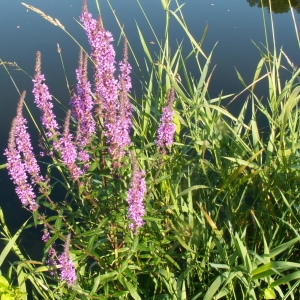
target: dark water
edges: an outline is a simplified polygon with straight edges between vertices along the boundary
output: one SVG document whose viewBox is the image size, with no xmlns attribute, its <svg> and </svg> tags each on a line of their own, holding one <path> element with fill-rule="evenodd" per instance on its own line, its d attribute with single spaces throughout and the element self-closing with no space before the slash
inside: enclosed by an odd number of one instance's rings
<svg viewBox="0 0 300 300">
<path fill-rule="evenodd" d="M 203 46 L 204 51 L 208 53 L 218 41 L 213 57 L 213 65 L 217 66 L 214 72 L 210 87 L 210 93 L 213 98 L 220 94 L 235 93 L 243 89 L 242 85 L 238 81 L 234 70 L 235 66 L 243 76 L 246 82 L 250 83 L 260 56 L 252 41 L 258 44 L 265 43 L 262 10 L 259 6 L 261 1 L 251 0 L 188 0 L 179 2 L 185 4 L 183 11 L 187 24 L 197 41 L 201 38 L 204 29 L 208 24 L 208 31 Z M 0 58 L 4 61 L 15 62 L 33 77 L 36 50 L 42 51 L 42 70 L 46 75 L 46 80 L 52 94 L 65 104 L 70 100 L 56 44 L 59 43 L 70 85 L 75 83 L 75 69 L 77 65 L 78 47 L 60 28 L 54 26 L 22 5 L 21 1 L 11 0 L 0 0 Z M 58 19 L 75 38 L 87 48 L 86 36 L 77 21 L 81 11 L 81 0 L 23 0 L 28 4 L 38 8 L 48 15 Z M 142 60 L 142 53 L 137 34 L 136 21 L 142 29 L 150 49 L 155 51 L 157 45 L 151 43 L 154 38 L 135 0 L 110 0 L 121 23 L 125 25 L 125 31 L 138 57 Z M 286 6 L 288 0 L 276 1 L 277 5 L 272 8 L 277 13 L 273 15 L 274 19 L 277 43 L 278 48 L 281 46 L 296 66 L 300 64 L 299 50 L 291 13 Z M 5 147 L 11 122 L 15 114 L 15 110 L 19 97 L 18 93 L 4 68 L 0 65 L 0 165 L 5 162 L 2 154 Z M 8 223 L 16 228 L 25 220 L 26 214 L 14 194 L 14 188 L 7 177 L 6 170 L 0 170 L 0 205 L 4 209 Z M 140 0 L 158 36 L 163 36 L 164 16 L 160 0 Z M 31 79 L 21 71 L 8 67 L 20 91 L 25 89 L 28 93 L 26 101 L 34 112 L 31 93 L 32 86 Z M 105 27 L 118 39 L 120 31 L 113 15 L 106 1 L 100 1 L 101 11 Z M 184 32 L 171 19 L 171 49 L 176 50 L 177 41 L 181 41 Z M 96 1 L 88 0 L 89 9 L 96 17 L 97 13 Z M 270 22 L 269 7 L 264 9 L 267 22 L 267 29 L 270 33 Z M 296 22 L 298 19 L 299 1 L 291 1 L 295 9 Z M 189 65 L 191 73 L 196 77 L 200 75 Z M 189 47 L 184 42 L 185 52 Z M 241 98 L 237 101 L 241 102 L 245 99 Z M 33 139 L 37 135 L 33 132 Z M 137 83 L 134 88 L 138 89 Z"/>
</svg>

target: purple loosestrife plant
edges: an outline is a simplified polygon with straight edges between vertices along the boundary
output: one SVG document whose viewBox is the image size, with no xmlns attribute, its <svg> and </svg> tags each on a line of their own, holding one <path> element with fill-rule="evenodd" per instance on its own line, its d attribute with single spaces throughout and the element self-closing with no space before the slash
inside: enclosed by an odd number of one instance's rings
<svg viewBox="0 0 300 300">
<path fill-rule="evenodd" d="M 24 91 L 20 98 L 17 110 L 17 115 L 13 121 L 12 124 L 9 137 L 8 146 L 4 153 L 7 158 L 7 166 L 8 172 L 13 182 L 16 186 L 16 192 L 23 206 L 29 206 L 30 211 L 36 211 L 38 207 L 35 201 L 36 197 L 34 190 L 34 184 L 44 180 L 40 174 L 40 170 L 33 153 L 29 134 L 27 133 L 26 120 L 22 115 L 22 110 L 24 99 L 26 94 Z M 29 183 L 29 178 L 28 173 L 31 177 L 31 183 Z"/>
<path fill-rule="evenodd" d="M 41 73 L 41 53 L 37 52 L 36 58 L 35 75 L 33 81 L 34 85 L 33 92 L 34 97 L 34 101 L 37 106 L 41 111 L 42 115 L 41 118 L 41 122 L 47 131 L 46 134 L 48 138 L 53 138 L 53 136 L 57 135 L 58 124 L 55 116 L 53 112 L 53 105 L 51 101 L 52 99 L 47 86 L 44 82 L 46 77 Z"/>
<path fill-rule="evenodd" d="M 58 260 L 61 266 L 60 273 L 60 278 L 61 280 L 66 282 L 69 286 L 74 286 L 77 278 L 74 264 L 71 259 L 69 254 L 70 240 L 71 234 L 68 234 L 64 247 L 64 251 L 58 258 Z"/>
<path fill-rule="evenodd" d="M 131 144 L 131 140 L 129 135 L 131 127 L 131 108 L 127 94 L 131 87 L 130 72 L 131 68 L 128 63 L 127 42 L 125 38 L 124 55 L 124 60 L 119 64 L 120 70 L 119 80 L 116 79 L 114 74 L 116 70 L 115 52 L 111 43 L 113 40 L 111 33 L 105 30 L 100 19 L 97 22 L 88 11 L 86 1 L 84 1 L 83 12 L 80 19 L 83 23 L 84 28 L 87 34 L 89 42 L 92 48 L 92 56 L 95 66 L 95 76 L 94 74 L 96 103 L 100 112 L 100 117 L 103 117 L 104 122 L 105 136 L 109 146 L 109 151 L 112 158 L 115 162 L 125 155 L 125 148 Z M 120 164 L 116 163 L 112 165 L 118 166 Z"/>
<path fill-rule="evenodd" d="M 126 201 L 127 201 L 129 206 L 128 211 L 128 215 L 131 222 L 129 226 L 133 233 L 137 234 L 138 230 L 144 223 L 142 218 L 145 214 L 145 209 L 143 201 L 146 191 L 146 187 L 145 172 L 140 170 L 134 154 L 132 154 L 132 158 L 133 164 L 131 179 Z"/>
<path fill-rule="evenodd" d="M 157 132 L 157 138 L 155 141 L 156 145 L 160 148 L 162 152 L 165 152 L 165 148 L 171 146 L 174 140 L 174 136 L 176 128 L 174 123 L 173 122 L 173 117 L 174 113 L 173 108 L 173 104 L 175 97 L 174 93 L 174 89 L 173 87 L 168 91 L 167 102 L 167 103 L 163 110 L 159 126 Z"/>
</svg>

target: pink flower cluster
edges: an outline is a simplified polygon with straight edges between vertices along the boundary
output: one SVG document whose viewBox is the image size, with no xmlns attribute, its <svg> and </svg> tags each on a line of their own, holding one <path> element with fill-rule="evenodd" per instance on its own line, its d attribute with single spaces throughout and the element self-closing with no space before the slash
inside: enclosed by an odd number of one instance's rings
<svg viewBox="0 0 300 300">
<path fill-rule="evenodd" d="M 38 206 L 35 201 L 36 197 L 34 190 L 34 186 L 39 182 L 45 181 L 44 179 L 40 174 L 40 169 L 35 158 L 32 147 L 30 137 L 27 131 L 27 122 L 22 113 L 22 109 L 26 93 L 24 91 L 20 99 L 17 110 L 17 114 L 12 123 L 8 144 L 8 148 L 5 149 L 4 154 L 7 158 L 7 167 L 9 175 L 16 186 L 15 190 L 23 206 L 29 206 L 29 209 L 33 211 L 37 210 Z"/>
<path fill-rule="evenodd" d="M 82 50 L 80 50 L 79 62 L 79 66 L 76 71 L 77 85 L 77 95 L 73 92 L 70 103 L 72 110 L 72 115 L 77 122 L 77 126 L 76 143 L 80 149 L 78 155 L 79 161 L 86 163 L 86 168 L 88 168 L 89 155 L 84 149 L 90 141 L 93 135 L 96 131 L 96 125 L 92 114 L 94 106 L 94 102 L 91 93 L 91 85 L 88 80 L 87 69 L 88 56 L 83 54 Z"/>
<path fill-rule="evenodd" d="M 128 214 L 130 221 L 131 219 L 131 223 L 129 226 L 131 230 L 136 234 L 138 230 L 142 225 L 143 227 L 144 222 L 142 218 L 145 214 L 145 210 L 143 201 L 146 191 L 145 171 L 140 171 L 135 157 L 132 154 L 133 167 L 131 179 L 130 186 L 127 196 L 127 201 L 129 205 Z"/>
<path fill-rule="evenodd" d="M 65 282 L 70 286 L 74 286 L 77 279 L 74 263 L 73 263 L 69 253 L 70 243 L 71 234 L 68 234 L 64 245 L 64 252 L 58 256 L 57 257 L 57 253 L 55 249 L 55 244 L 53 243 L 50 247 L 48 253 L 48 258 L 47 263 L 51 270 L 50 275 L 56 275 L 52 268 L 56 268 L 60 267 L 60 279 Z M 44 233 L 42 237 L 42 239 L 46 244 L 50 239 L 50 234 L 48 230 L 44 228 Z"/>
<path fill-rule="evenodd" d="M 68 285 L 73 286 L 74 286 L 77 278 L 75 270 L 74 264 L 71 259 L 68 252 L 65 251 L 58 257 L 59 263 L 61 266 L 60 278 L 61 280 L 66 282 Z"/>
<path fill-rule="evenodd" d="M 125 38 L 124 46 L 123 61 L 119 63 L 120 71 L 119 79 L 115 79 L 115 52 L 112 44 L 113 38 L 111 33 L 103 29 L 101 19 L 97 20 L 93 19 L 91 14 L 87 10 L 86 2 L 85 0 L 81 20 L 88 37 L 89 42 L 92 48 L 92 56 L 95 66 L 95 76 L 94 74 L 96 103 L 104 121 L 105 133 L 106 138 L 109 145 L 109 151 L 113 159 L 117 160 L 125 154 L 125 148 L 131 144 L 130 133 L 131 125 L 131 106 L 127 94 L 131 87 L 130 72 L 131 68 L 128 62 L 127 41 Z"/>
<path fill-rule="evenodd" d="M 119 74 L 115 75 L 116 69 L 115 52 L 112 43 L 113 39 L 111 33 L 103 29 L 101 20 L 95 20 L 87 10 L 86 1 L 84 1 L 84 7 L 81 17 L 92 51 L 91 56 L 95 65 L 94 78 L 94 91 L 91 90 L 91 84 L 88 80 L 87 69 L 88 56 L 80 52 L 79 66 L 76 72 L 77 81 L 76 92 L 72 90 L 71 101 L 71 111 L 67 114 L 62 134 L 57 122 L 53 109 L 52 97 L 45 82 L 45 77 L 41 72 L 41 53 L 37 51 L 35 74 L 33 81 L 33 88 L 34 102 L 41 112 L 41 123 L 48 139 L 49 153 L 59 159 L 68 169 L 72 178 L 77 181 L 85 172 L 90 164 L 90 158 L 87 147 L 96 132 L 96 125 L 93 114 L 95 108 L 97 108 L 100 127 L 104 124 L 104 134 L 109 147 L 109 152 L 113 161 L 112 167 L 118 168 L 120 159 L 127 153 L 127 147 L 131 144 L 130 131 L 132 127 L 132 109 L 128 95 L 131 88 L 131 81 L 130 77 L 131 67 L 128 61 L 128 50 L 126 37 L 124 42 L 123 60 L 118 64 Z M 24 100 L 25 93 L 21 98 L 16 117 L 12 126 L 8 148 L 4 151 L 7 158 L 9 174 L 16 186 L 16 191 L 23 205 L 28 205 L 33 212 L 38 206 L 35 201 L 34 185 L 45 180 L 40 174 L 40 170 L 32 150 L 29 136 L 26 130 L 26 120 L 22 115 L 22 104 Z M 142 219 L 145 213 L 143 198 L 146 191 L 145 173 L 139 170 L 137 162 L 134 157 L 132 177 L 127 197 L 129 208 L 130 227 L 135 233 L 144 223 Z M 159 133 L 157 144 L 161 147 L 169 144 L 167 136 L 167 123 L 170 129 L 170 113 L 164 112 L 161 126 Z M 65 266 L 66 273 L 62 273 L 62 277 L 71 279 L 66 275 L 70 270 L 68 257 L 66 253 L 60 256 L 61 264 Z M 69 129 L 71 116 L 77 125 L 76 134 L 72 134 Z M 170 110 L 172 105 L 171 99 L 166 109 Z M 45 240 L 49 237 L 45 236 Z"/>
<path fill-rule="evenodd" d="M 71 259 L 69 254 L 70 242 L 71 234 L 68 234 L 67 238 L 66 239 L 64 247 L 64 251 L 58 258 L 58 260 L 61 266 L 60 272 L 60 276 L 61 280 L 66 282 L 69 286 L 74 286 L 77 278 L 74 264 Z"/>
<path fill-rule="evenodd" d="M 174 113 L 173 108 L 173 104 L 175 96 L 174 93 L 174 88 L 172 87 L 169 91 L 168 93 L 166 106 L 163 108 L 163 112 L 160 120 L 160 124 L 158 128 L 157 134 L 156 145 L 165 151 L 165 147 L 170 146 L 171 146 L 174 140 L 174 136 L 176 128 L 174 123 L 173 122 L 173 117 Z"/>
<path fill-rule="evenodd" d="M 76 162 L 78 158 L 78 151 L 76 146 L 73 142 L 73 135 L 69 133 L 69 129 L 70 117 L 71 113 L 70 110 L 69 110 L 65 119 L 63 134 L 62 135 L 58 142 L 54 142 L 54 145 L 55 149 L 61 153 L 61 158 L 64 163 L 68 168 L 70 172 L 73 179 L 78 180 L 79 176 L 83 174 L 83 172 L 80 167 L 76 164 Z"/>
<path fill-rule="evenodd" d="M 41 112 L 41 122 L 46 131 L 46 136 L 52 140 L 54 150 L 59 153 L 62 161 L 68 168 L 73 179 L 77 180 L 84 172 L 77 164 L 77 161 L 83 161 L 88 166 L 89 157 L 85 152 L 83 155 L 84 148 L 89 141 L 92 135 L 95 131 L 95 125 L 92 114 L 92 110 L 93 104 L 90 93 L 90 85 L 87 79 L 86 71 L 87 67 L 83 65 L 82 60 L 77 73 L 78 87 L 79 95 L 73 97 L 73 108 L 74 116 L 77 120 L 77 140 L 74 142 L 73 135 L 69 133 L 69 128 L 70 114 L 67 114 L 66 120 L 64 126 L 64 131 L 62 135 L 60 135 L 59 128 L 53 109 L 52 97 L 49 92 L 47 85 L 44 83 L 45 77 L 41 72 L 41 55 L 38 51 L 36 61 L 35 76 L 33 80 L 34 84 L 33 92 L 35 101 L 35 103 Z"/>
<path fill-rule="evenodd" d="M 53 103 L 51 102 L 52 98 L 50 94 L 47 86 L 44 82 L 46 77 L 41 73 L 41 53 L 37 52 L 36 60 L 35 75 L 33 81 L 34 85 L 33 89 L 34 101 L 37 106 L 42 112 L 41 121 L 42 125 L 44 126 L 47 131 L 46 134 L 50 138 L 58 134 L 57 130 L 59 126 L 56 120 L 55 114 L 53 112 Z"/>
</svg>

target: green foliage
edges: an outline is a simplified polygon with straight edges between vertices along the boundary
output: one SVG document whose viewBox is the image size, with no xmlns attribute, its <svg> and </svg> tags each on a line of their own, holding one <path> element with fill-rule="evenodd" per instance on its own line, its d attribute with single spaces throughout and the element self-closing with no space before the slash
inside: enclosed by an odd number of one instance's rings
<svg viewBox="0 0 300 300">
<path fill-rule="evenodd" d="M 126 195 L 131 173 L 131 156 L 125 157 L 117 173 L 113 167 L 100 129 L 88 149 L 94 162 L 79 184 L 71 179 L 67 169 L 58 158 L 47 165 L 47 174 L 51 181 L 52 192 L 59 191 L 59 199 L 51 199 L 51 194 L 42 194 L 38 199 L 39 205 L 44 208 L 44 215 L 34 215 L 34 226 L 43 225 L 53 235 L 45 245 L 43 262 L 32 261 L 23 255 L 16 242 L 25 225 L 12 237 L 2 221 L 6 246 L 0 255 L 0 267 L 11 250 L 19 257 L 10 267 L 8 281 L 0 276 L 0 284 L 7 295 L 20 291 L 21 299 L 27 299 L 26 281 L 32 285 L 33 299 L 135 299 L 298 299 L 300 294 L 299 233 L 299 113 L 298 104 L 300 96 L 299 71 L 290 61 L 282 50 L 270 52 L 267 44 L 265 49 L 258 48 L 262 57 L 257 66 L 252 83 L 246 84 L 241 74 L 236 73 L 245 89 L 237 95 L 221 95 L 215 99 L 209 98 L 209 83 L 212 75 L 211 64 L 214 53 L 205 54 L 201 47 L 206 31 L 200 41 L 196 41 L 188 30 L 178 2 L 161 0 L 166 16 L 164 41 L 158 39 L 149 21 L 149 30 L 153 31 L 160 52 L 155 55 L 149 50 L 142 31 L 137 24 L 137 30 L 144 53 L 147 73 L 141 79 L 142 97 L 136 100 L 132 95 L 134 106 L 133 151 L 142 169 L 146 170 L 147 192 L 144 202 L 146 207 L 145 226 L 135 235 L 128 227 Z M 154 144 L 161 110 L 165 103 L 166 93 L 172 85 L 176 91 L 175 110 L 176 138 L 171 148 L 163 155 Z M 70 249 L 78 279 L 74 287 L 67 287 L 58 277 L 59 266 L 49 267 L 46 263 L 48 252 L 54 242 L 61 249 L 70 231 L 72 235 Z M 190 54 L 183 56 L 183 42 L 173 53 L 169 47 L 168 30 L 171 18 L 181 26 L 190 42 Z M 245 100 L 239 114 L 234 117 L 223 105 L 225 98 L 232 101 L 239 97 Z M 267 83 L 267 103 L 263 103 L 254 90 L 261 80 Z M 186 66 L 191 59 L 198 68 L 200 78 L 192 78 Z M 280 78 L 283 67 L 291 72 L 290 80 L 283 83 Z M 18 289 L 8 284 L 13 280 L 13 274 L 17 277 Z M 44 147 L 50 147 L 48 141 L 44 138 Z M 177 6 L 171 10 L 171 3 Z"/>
<path fill-rule="evenodd" d="M 300 11 L 300 1 L 298 0 L 288 0 L 290 1 L 282 0 L 247 0 L 250 6 L 267 7 L 269 11 L 271 11 L 275 13 L 284 13 L 289 11 L 291 6 L 292 7 L 299 13 Z"/>
<path fill-rule="evenodd" d="M 10 287 L 9 283 L 4 276 L 0 276 L 0 299 L 3 300 L 8 300 L 21 299 L 19 291 Z"/>
<path fill-rule="evenodd" d="M 25 255 L 24 255 L 17 242 L 25 228 L 27 221 L 23 224 L 19 230 L 12 236 L 6 225 L 2 209 L 0 207 L 0 233 L 5 246 L 0 254 L 0 293 L 1 299 L 9 300 L 10 299 L 18 300 L 37 299 L 57 299 L 52 292 L 52 291 L 46 288 L 47 282 L 43 274 L 48 268 L 41 266 L 41 262 L 34 261 Z M 31 284 L 33 290 L 32 293 L 27 290 L 27 284 Z M 15 257 L 14 263 L 11 263 L 11 256 Z M 9 263 L 10 267 L 4 266 L 4 262 Z M 3 276 L 4 272 L 5 269 L 5 276 Z"/>
</svg>

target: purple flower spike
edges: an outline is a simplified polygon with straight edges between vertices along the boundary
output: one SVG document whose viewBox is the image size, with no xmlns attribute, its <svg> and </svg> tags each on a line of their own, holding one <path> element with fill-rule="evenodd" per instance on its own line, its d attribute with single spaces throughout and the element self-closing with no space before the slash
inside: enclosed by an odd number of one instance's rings
<svg viewBox="0 0 300 300">
<path fill-rule="evenodd" d="M 71 111 L 68 111 L 65 121 L 64 128 L 63 136 L 60 138 L 59 142 L 54 142 L 54 146 L 56 150 L 61 152 L 61 157 L 63 162 L 68 168 L 70 172 L 73 179 L 77 180 L 82 173 L 83 173 L 81 169 L 76 165 L 77 155 L 77 150 L 73 142 L 72 141 L 73 136 L 69 132 L 69 124 Z"/>
<path fill-rule="evenodd" d="M 117 161 L 117 160 L 125 155 L 125 148 L 131 144 L 130 132 L 132 125 L 132 108 L 129 100 L 128 93 L 131 87 L 131 80 L 129 75 L 132 67 L 128 64 L 128 59 L 127 40 L 125 37 L 124 42 L 123 61 L 119 64 L 121 73 L 120 73 L 118 86 L 119 92 L 119 96 L 117 100 L 116 98 L 117 106 L 116 104 L 117 110 L 115 116 L 110 118 L 106 118 L 111 114 L 104 113 L 105 118 L 104 121 L 106 132 L 106 136 L 109 143 L 109 151 L 113 160 Z M 113 165 L 118 166 L 118 162 Z"/>
<path fill-rule="evenodd" d="M 95 94 L 97 103 L 100 109 L 102 109 L 111 114 L 110 118 L 115 116 L 117 105 L 116 100 L 118 96 L 117 85 L 117 81 L 114 77 L 115 67 L 115 52 L 111 43 L 113 40 L 112 34 L 104 29 L 102 25 L 101 19 L 97 20 L 93 19 L 91 14 L 87 10 L 86 2 L 85 0 L 82 14 L 80 19 L 83 23 L 84 28 L 88 37 L 89 42 L 92 48 L 92 56 L 95 66 Z"/>
<path fill-rule="evenodd" d="M 69 286 L 74 286 L 77 278 L 74 264 L 71 259 L 69 254 L 70 238 L 70 233 L 67 237 L 64 248 L 64 252 L 58 257 L 59 262 L 61 266 L 60 276 L 61 280 L 66 282 Z"/>
<path fill-rule="evenodd" d="M 42 115 L 41 120 L 42 125 L 46 128 L 47 132 L 46 131 L 47 137 L 51 138 L 55 135 L 57 135 L 58 123 L 56 122 L 56 118 L 53 112 L 53 105 L 51 101 L 52 99 L 47 86 L 44 82 L 45 78 L 43 74 L 41 74 L 41 53 L 37 52 L 36 60 L 35 75 L 33 80 L 34 84 L 33 92 L 34 96 L 34 101 L 37 106 L 41 111 Z"/>
<path fill-rule="evenodd" d="M 146 188 L 145 173 L 144 171 L 140 171 L 135 157 L 132 154 L 133 166 L 132 175 L 130 184 L 130 188 L 127 195 L 127 201 L 129 205 L 129 209 L 128 215 L 131 222 L 129 226 L 133 233 L 137 234 L 138 230 L 145 222 L 141 219 L 145 214 L 145 210 L 143 202 L 143 199 L 146 192 Z"/>
<path fill-rule="evenodd" d="M 94 19 L 87 9 L 86 1 L 84 1 L 83 11 L 81 16 L 81 20 L 88 37 L 89 42 L 92 48 L 92 57 L 95 67 L 94 82 L 95 80 L 95 95 L 100 117 L 104 119 L 104 132 L 109 148 L 109 153 L 114 161 L 113 166 L 115 168 L 119 166 L 118 160 L 125 155 L 125 148 L 131 144 L 130 131 L 132 125 L 131 118 L 132 111 L 128 96 L 127 94 L 131 87 L 130 73 L 131 69 L 128 60 L 127 39 L 124 40 L 124 46 L 123 61 L 119 63 L 120 73 L 118 80 L 116 79 L 114 74 L 116 70 L 115 52 L 112 43 L 113 39 L 112 34 L 104 29 L 100 18 L 98 21 Z"/>
<path fill-rule="evenodd" d="M 47 258 L 46 263 L 49 267 L 50 271 L 50 275 L 53 276 L 56 274 L 55 270 L 58 263 L 57 260 L 57 254 L 55 248 L 55 242 L 54 244 L 53 242 L 48 251 L 48 260 Z"/>
<path fill-rule="evenodd" d="M 26 94 L 24 91 L 20 98 L 17 110 L 17 115 L 13 121 L 12 124 L 9 137 L 8 146 L 4 153 L 7 158 L 7 166 L 8 172 L 13 182 L 16 186 L 15 190 L 23 206 L 29 206 L 30 210 L 34 211 L 38 209 L 38 206 L 35 201 L 36 197 L 34 192 L 33 185 L 40 181 L 43 181 L 39 167 L 33 153 L 29 134 L 27 133 L 26 120 L 22 115 L 22 110 L 24 99 Z M 31 183 L 28 183 L 29 179 L 27 174 L 31 175 Z"/>
<path fill-rule="evenodd" d="M 163 149 L 167 146 L 171 146 L 174 140 L 174 136 L 176 128 L 174 123 L 173 122 L 173 117 L 174 113 L 173 108 L 173 104 L 175 96 L 174 93 L 174 89 L 173 87 L 169 90 L 167 100 L 167 105 L 163 108 L 163 112 L 160 120 L 160 124 L 158 128 L 157 134 L 157 138 L 155 142 L 157 146 Z"/>
<path fill-rule="evenodd" d="M 95 123 L 92 112 L 93 112 L 94 103 L 91 94 L 91 85 L 89 81 L 88 82 L 87 69 L 88 56 L 83 54 L 81 49 L 80 51 L 79 62 L 79 66 L 76 71 L 77 83 L 77 95 L 74 94 L 71 100 L 72 112 L 73 117 L 77 120 L 78 123 L 76 141 L 80 147 L 85 147 L 88 143 L 95 132 Z"/>
<path fill-rule="evenodd" d="M 21 156 L 17 150 L 9 148 L 5 150 L 4 154 L 7 158 L 7 168 L 11 179 L 16 186 L 15 190 L 21 202 L 24 206 L 31 205 L 35 202 L 36 195 L 35 194 L 32 185 L 28 183 L 27 176 L 24 165 L 22 162 Z M 36 206 L 32 206 L 33 209 Z"/>
<path fill-rule="evenodd" d="M 15 120 L 15 140 L 17 147 L 18 152 L 23 154 L 24 160 L 24 166 L 27 172 L 31 177 L 32 184 L 35 184 L 39 182 L 44 181 L 44 178 L 40 174 L 40 168 L 36 160 L 31 143 L 30 136 L 27 130 L 27 121 L 22 115 L 22 111 L 24 99 L 26 94 L 24 91 L 24 98 L 20 99 L 17 109 L 17 116 Z"/>
<path fill-rule="evenodd" d="M 128 42 L 126 37 L 124 38 L 123 57 L 123 61 L 119 62 L 119 66 L 120 72 L 119 81 L 121 84 L 120 89 L 124 92 L 128 93 L 132 87 L 130 74 L 131 72 L 131 67 L 129 63 L 128 62 Z M 122 80 L 124 83 L 124 87 L 122 87 Z"/>
<path fill-rule="evenodd" d="M 119 90 L 120 88 L 119 97 L 119 107 L 118 122 L 116 122 L 115 126 L 118 127 L 118 134 L 115 139 L 118 147 L 121 151 L 119 157 L 123 156 L 125 147 L 129 146 L 131 143 L 130 132 L 132 125 L 132 108 L 131 104 L 129 100 L 128 93 L 131 87 L 131 81 L 130 76 L 131 67 L 128 62 L 128 47 L 127 40 L 125 37 L 124 42 L 123 61 L 119 63 L 121 73 L 119 77 Z"/>
</svg>

